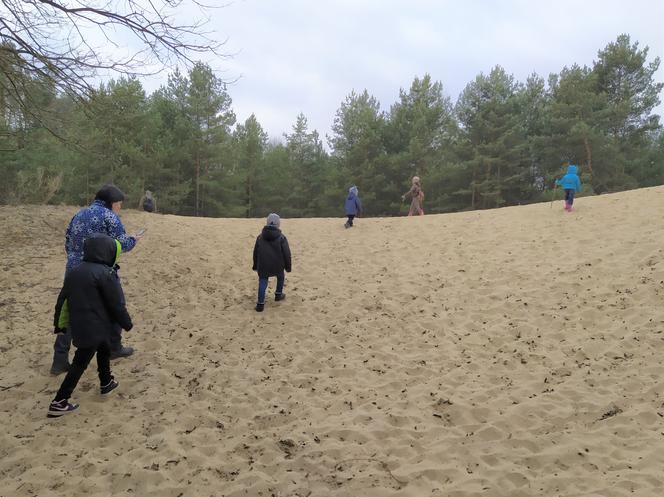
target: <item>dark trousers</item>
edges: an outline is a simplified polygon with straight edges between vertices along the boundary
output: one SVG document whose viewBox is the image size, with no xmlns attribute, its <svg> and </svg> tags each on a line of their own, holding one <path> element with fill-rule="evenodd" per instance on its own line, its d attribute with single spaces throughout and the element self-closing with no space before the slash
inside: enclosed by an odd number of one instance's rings
<svg viewBox="0 0 664 497">
<path fill-rule="evenodd" d="M 565 189 L 565 200 L 570 206 L 572 205 L 574 200 L 575 190 L 573 189 Z"/>
<path fill-rule="evenodd" d="M 259 276 L 258 299 L 257 303 L 262 304 L 265 302 L 265 296 L 268 285 L 269 278 L 267 277 L 263 278 Z M 279 294 L 283 293 L 284 282 L 285 280 L 285 275 L 283 271 L 277 275 L 277 285 L 276 289 L 275 294 Z"/>
<path fill-rule="evenodd" d="M 112 377 L 110 367 L 110 348 L 108 343 L 103 342 L 95 348 L 77 348 L 74 355 L 71 365 L 58 391 L 54 400 L 58 401 L 70 398 L 80 379 L 95 354 L 97 355 L 97 362 L 100 385 L 106 385 L 111 381 Z"/>
<path fill-rule="evenodd" d="M 353 225 L 353 221 L 355 217 L 356 216 L 352 214 L 348 214 L 347 216 L 348 218 L 347 225 L 352 227 Z"/>
<path fill-rule="evenodd" d="M 62 334 L 57 334 L 54 346 L 54 363 L 58 362 L 67 363 L 69 362 L 69 351 L 71 347 L 72 338 L 69 328 L 67 328 L 66 332 Z M 110 339 L 110 346 L 111 350 L 119 350 L 122 346 L 122 338 L 121 334 L 122 330 L 119 325 L 115 324 L 111 332 Z"/>
</svg>

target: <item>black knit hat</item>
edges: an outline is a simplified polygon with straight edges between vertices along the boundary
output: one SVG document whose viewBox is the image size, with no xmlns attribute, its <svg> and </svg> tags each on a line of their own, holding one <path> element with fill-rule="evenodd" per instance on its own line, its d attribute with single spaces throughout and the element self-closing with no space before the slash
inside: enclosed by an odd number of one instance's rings
<svg viewBox="0 0 664 497">
<path fill-rule="evenodd" d="M 111 184 L 104 185 L 96 194 L 95 200 L 99 200 L 103 202 L 107 208 L 111 209 L 113 203 L 123 201 L 125 197 L 123 192 L 116 186 Z"/>
</svg>

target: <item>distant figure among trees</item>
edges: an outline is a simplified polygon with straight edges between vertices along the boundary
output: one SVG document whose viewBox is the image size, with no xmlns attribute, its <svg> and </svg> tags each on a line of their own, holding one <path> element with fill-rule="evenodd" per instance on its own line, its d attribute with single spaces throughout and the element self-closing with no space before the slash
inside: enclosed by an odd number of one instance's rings
<svg viewBox="0 0 664 497">
<path fill-rule="evenodd" d="M 405 200 L 409 195 L 411 198 L 411 204 L 409 210 L 408 216 L 412 216 L 415 212 L 416 213 L 421 216 L 424 215 L 423 204 L 424 197 L 424 193 L 422 189 L 420 179 L 417 175 L 412 178 L 412 184 L 410 190 L 402 196 L 402 200 Z"/>
<path fill-rule="evenodd" d="M 565 205 L 564 209 L 569 212 L 573 212 L 573 205 L 575 193 L 581 191 L 582 187 L 579 177 L 577 173 L 578 169 L 576 165 L 569 165 L 566 174 L 560 179 L 556 179 L 556 185 L 560 185 L 564 189 L 565 195 Z"/>
<path fill-rule="evenodd" d="M 139 206 L 139 209 L 141 206 L 143 210 L 147 212 L 152 213 L 157 211 L 156 205 L 156 201 L 154 198 L 153 194 L 150 190 L 146 190 L 144 195 L 141 199 Z"/>
<path fill-rule="evenodd" d="M 361 215 L 362 209 L 361 202 L 358 195 L 359 194 L 357 186 L 352 186 L 349 190 L 344 206 L 346 215 L 347 215 L 348 219 L 345 224 L 345 228 L 349 228 L 353 227 L 353 221 L 356 216 Z"/>
</svg>

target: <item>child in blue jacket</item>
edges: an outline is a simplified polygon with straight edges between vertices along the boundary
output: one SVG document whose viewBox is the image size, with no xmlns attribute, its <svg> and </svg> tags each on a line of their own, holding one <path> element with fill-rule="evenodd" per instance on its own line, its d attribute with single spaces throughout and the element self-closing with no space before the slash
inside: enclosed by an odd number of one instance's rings
<svg viewBox="0 0 664 497">
<path fill-rule="evenodd" d="M 349 192 L 344 204 L 346 216 L 348 217 L 348 219 L 344 226 L 345 228 L 349 228 L 353 227 L 353 221 L 356 216 L 361 214 L 362 207 L 361 206 L 361 202 L 358 196 L 358 189 L 356 186 L 352 186 L 349 190 Z"/>
<path fill-rule="evenodd" d="M 561 186 L 564 190 L 565 194 L 565 210 L 569 212 L 573 211 L 572 207 L 575 193 L 581 191 L 581 183 L 577 171 L 578 169 L 576 165 L 569 165 L 566 174 L 560 179 L 556 180 L 556 184 Z"/>
</svg>

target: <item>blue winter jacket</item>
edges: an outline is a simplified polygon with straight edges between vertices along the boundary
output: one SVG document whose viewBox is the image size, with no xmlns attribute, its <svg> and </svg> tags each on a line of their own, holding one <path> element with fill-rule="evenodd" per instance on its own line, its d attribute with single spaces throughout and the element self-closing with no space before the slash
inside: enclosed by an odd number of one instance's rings
<svg viewBox="0 0 664 497">
<path fill-rule="evenodd" d="M 561 186 L 564 190 L 571 189 L 580 192 L 582 187 L 579 177 L 577 174 L 577 166 L 571 164 L 568 168 L 567 173 L 560 180 L 556 180 L 556 184 Z"/>
<path fill-rule="evenodd" d="M 131 251 L 136 243 L 136 238 L 126 235 L 124 226 L 118 216 L 110 209 L 106 207 L 103 201 L 95 200 L 90 206 L 82 209 L 73 217 L 66 231 L 65 248 L 67 255 L 66 273 L 83 262 L 84 250 L 84 241 L 94 233 L 103 233 L 115 239 L 119 242 L 123 252 Z"/>
<path fill-rule="evenodd" d="M 358 215 L 361 211 L 361 202 L 356 192 L 351 189 L 345 202 L 345 209 L 346 215 Z"/>
</svg>

